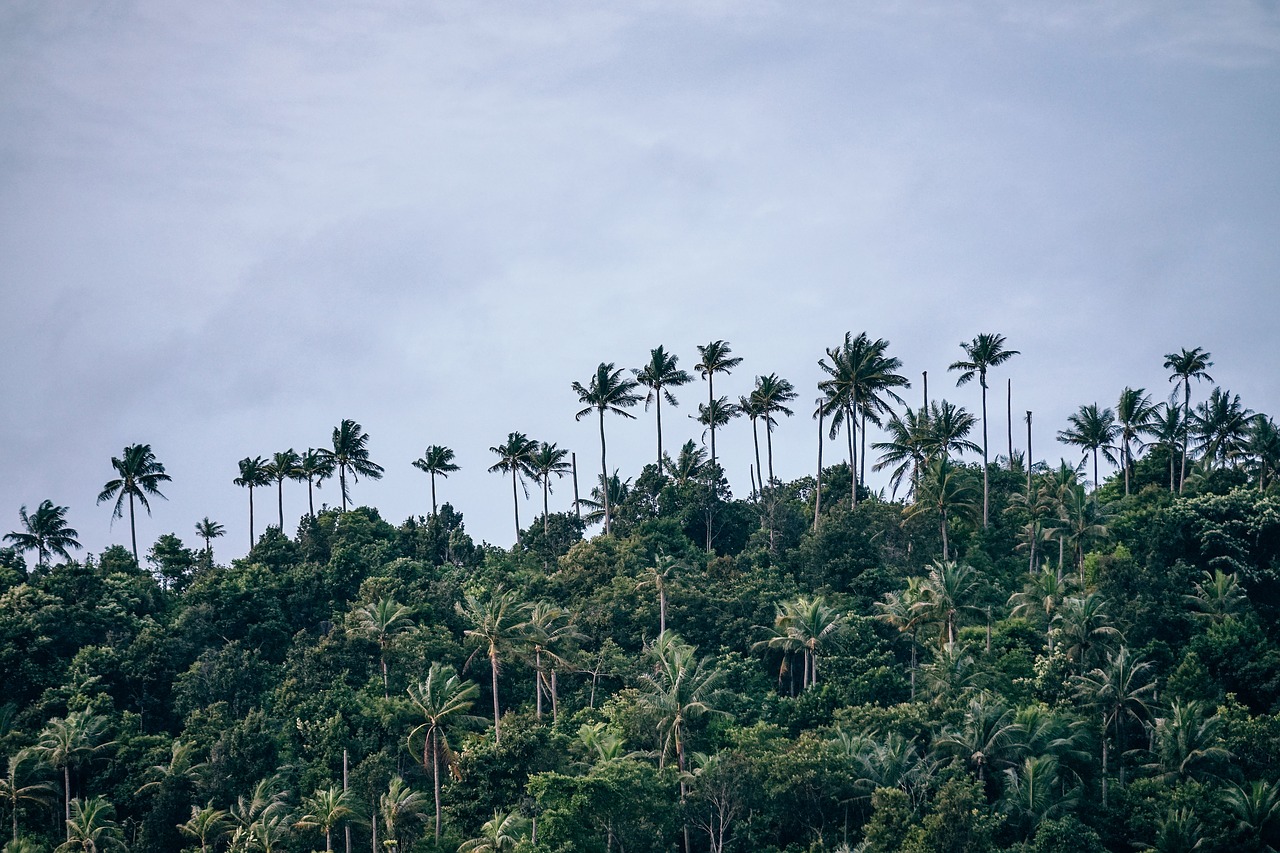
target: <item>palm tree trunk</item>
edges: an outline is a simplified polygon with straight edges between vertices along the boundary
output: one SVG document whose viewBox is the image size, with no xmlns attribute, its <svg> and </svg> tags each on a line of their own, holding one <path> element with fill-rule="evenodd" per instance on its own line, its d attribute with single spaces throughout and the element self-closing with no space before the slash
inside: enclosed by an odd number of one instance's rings
<svg viewBox="0 0 1280 853">
<path fill-rule="evenodd" d="M 767 454 L 769 481 L 772 486 L 775 479 L 773 461 L 771 437 L 772 429 L 771 422 L 766 419 L 766 432 Z"/>
<path fill-rule="evenodd" d="M 820 517 L 821 497 L 822 457 L 824 433 L 824 413 L 820 407 L 819 412 L 819 420 L 817 462 L 817 468 L 815 484 L 815 504 L 813 528 L 816 533 Z"/>
<path fill-rule="evenodd" d="M 864 409 L 861 415 L 861 431 L 860 438 L 861 444 L 860 451 L 861 455 L 859 481 L 865 485 L 866 465 L 867 456 L 866 449 L 867 434 L 866 423 L 867 417 Z"/>
<path fill-rule="evenodd" d="M 708 403 L 708 415 L 710 430 L 710 439 L 711 461 L 714 466 L 716 459 L 715 427 L 714 418 L 711 418 L 711 409 L 714 404 L 713 379 L 713 372 L 709 371 L 707 375 L 709 392 Z"/>
<path fill-rule="evenodd" d="M 1189 377 L 1184 379 L 1184 430 L 1181 468 L 1178 485 L 1178 491 L 1180 495 L 1183 491 L 1185 481 L 1187 462 L 1188 450 L 1190 438 Z"/>
<path fill-rule="evenodd" d="M 129 492 L 129 498 L 131 537 L 133 554 L 135 558 L 135 563 L 139 563 L 138 552 L 136 538 L 136 531 L 134 507 L 134 500 L 133 493 Z"/>
<path fill-rule="evenodd" d="M 340 464 L 339 467 L 340 485 L 342 509 L 344 513 L 347 511 L 347 493 L 345 477 L 345 466 Z"/>
<path fill-rule="evenodd" d="M 546 473 L 542 478 L 543 482 L 544 502 L 544 538 L 549 535 L 549 527 L 548 518 L 549 512 L 548 508 L 549 504 L 549 478 L 550 474 Z"/>
<path fill-rule="evenodd" d="M 857 503 L 857 465 L 855 436 L 856 424 L 850 408 L 846 406 L 846 436 L 850 463 L 851 485 L 851 507 L 856 509 Z"/>
<path fill-rule="evenodd" d="M 66 840 L 70 842 L 70 799 L 69 764 L 64 764 L 63 770 L 64 772 L 64 807 L 66 834 Z"/>
<path fill-rule="evenodd" d="M 599 411 L 599 425 L 601 444 L 602 482 L 601 480 L 602 501 L 604 513 L 604 531 L 607 536 L 611 531 L 610 507 L 609 502 L 609 484 L 607 471 L 606 444 L 604 425 L 604 411 L 602 407 Z"/>
<path fill-rule="evenodd" d="M 513 499 L 514 514 L 516 535 L 516 544 L 518 548 L 521 544 L 521 530 L 519 522 L 517 481 L 517 468 L 513 462 L 512 473 Z"/>
<path fill-rule="evenodd" d="M 433 779 L 433 783 L 435 806 L 435 839 L 438 846 L 441 834 L 442 817 L 441 800 L 441 792 L 439 768 L 439 732 L 433 732 L 432 747 Z"/>
<path fill-rule="evenodd" d="M 535 650 L 535 685 L 536 707 L 536 718 L 541 720 L 543 713 L 543 703 L 542 701 L 543 695 L 541 655 L 541 649 Z"/>
<path fill-rule="evenodd" d="M 498 681 L 498 658 L 495 650 L 491 650 L 489 655 L 491 663 L 491 678 L 493 697 L 493 705 L 495 725 L 495 745 L 500 743 L 500 719 L 499 704 Z"/>
<path fill-rule="evenodd" d="M 283 502 L 282 498 L 283 484 L 283 479 L 278 480 L 278 509 L 280 530 L 283 535 Z"/>
<path fill-rule="evenodd" d="M 949 559 L 948 538 L 948 531 L 947 518 L 945 508 L 941 510 L 941 531 L 943 551 L 943 558 L 944 562 Z"/>
<path fill-rule="evenodd" d="M 657 433 L 657 462 L 659 473 L 662 473 L 662 461 L 663 457 L 662 438 L 661 405 L 661 386 L 654 388 L 656 407 Z"/>
<path fill-rule="evenodd" d="M 982 392 L 983 434 L 983 486 L 984 490 L 983 509 L 983 528 L 987 528 L 989 521 L 989 483 L 988 460 L 988 429 L 987 400 L 986 395 L 987 387 L 984 372 L 981 378 Z"/>
<path fill-rule="evenodd" d="M 432 514 L 434 518 L 438 514 L 436 496 L 436 488 L 435 471 L 433 470 L 430 476 L 431 484 L 432 506 L 433 510 Z"/>
<path fill-rule="evenodd" d="M 1100 486 L 1098 458 L 1098 451 L 1095 447 L 1093 451 L 1094 475 L 1095 473 L 1094 484 L 1094 492 L 1096 492 Z"/>
<path fill-rule="evenodd" d="M 251 551 L 256 541 L 256 538 L 254 534 L 254 512 L 253 489 L 252 483 L 249 487 L 250 527 L 250 549 Z"/>
<path fill-rule="evenodd" d="M 308 484 L 308 497 L 309 515 L 314 518 L 315 514 L 313 500 L 313 490 L 312 486 L 313 484 L 312 477 L 308 476 L 307 480 Z"/>
<path fill-rule="evenodd" d="M 763 476 L 763 469 L 760 462 L 757 422 L 757 418 L 752 418 L 753 439 L 755 459 L 756 466 L 755 467 L 756 476 L 759 481 Z M 757 489 L 757 494 L 762 493 L 763 484 L 759 483 Z"/>
<path fill-rule="evenodd" d="M 1009 378 L 1007 388 L 1007 419 L 1008 441 L 1008 459 L 1010 470 L 1013 470 L 1013 454 L 1012 431 L 1012 399 L 1011 378 Z"/>
</svg>

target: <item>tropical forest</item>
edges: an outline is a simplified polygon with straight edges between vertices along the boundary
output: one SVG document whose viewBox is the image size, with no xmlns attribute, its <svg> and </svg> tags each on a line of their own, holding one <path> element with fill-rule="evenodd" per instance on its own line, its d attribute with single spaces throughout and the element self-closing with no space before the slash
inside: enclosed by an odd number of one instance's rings
<svg viewBox="0 0 1280 853">
<path fill-rule="evenodd" d="M 162 499 L 171 475 L 144 436 L 102 464 L 98 507 L 66 507 L 44 494 L 8 509 L 0 558 L 0 817 L 4 851 L 495 853 L 671 853 L 1251 851 L 1280 850 L 1280 434 L 1273 419 L 1212 379 L 1224 369 L 1200 346 L 1150 356 L 1170 379 L 1162 388 L 1100 388 L 1062 424 L 1011 411 L 1004 389 L 1016 341 L 983 332 L 955 349 L 955 363 L 929 386 L 909 379 L 887 340 L 853 332 L 815 357 L 822 381 L 807 388 L 756 370 L 723 339 L 681 356 L 657 346 L 645 365 L 603 364 L 566 385 L 599 442 L 575 452 L 501 426 L 488 448 L 431 445 L 413 462 L 379 459 L 377 437 L 354 418 L 333 425 L 331 445 L 223 460 L 229 489 L 243 488 L 253 548 L 243 558 L 223 559 L 225 525 L 188 506 L 181 530 L 139 543 L 134 521 Z M 465 462 L 492 470 L 493 502 L 513 507 L 511 548 L 472 540 L 448 479 Z M 423 511 L 404 520 L 381 516 L 373 484 L 392 463 L 421 470 Z M 789 418 L 816 438 L 811 473 L 790 481 L 774 476 L 774 429 Z M 630 419 L 654 435 L 648 462 L 627 470 L 609 457 L 609 432 Z M 728 429 L 751 435 L 750 486 L 731 490 L 715 440 Z M 90 513 L 115 515 L 120 544 L 87 554 L 74 527 Z M 663 445 L 662 417 L 681 401 L 695 416 L 700 439 Z M 285 517 L 284 491 L 307 499 L 302 517 Z"/>
</svg>

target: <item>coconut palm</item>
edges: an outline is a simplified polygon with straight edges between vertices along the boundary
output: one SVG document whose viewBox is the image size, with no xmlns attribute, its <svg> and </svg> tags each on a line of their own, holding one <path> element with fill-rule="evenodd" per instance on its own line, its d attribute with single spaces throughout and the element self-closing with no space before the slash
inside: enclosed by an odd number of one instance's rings
<svg viewBox="0 0 1280 853">
<path fill-rule="evenodd" d="M 56 791 L 49 783 L 38 781 L 29 781 L 28 770 L 37 763 L 37 755 L 32 749 L 18 751 L 7 757 L 7 774 L 0 780 L 0 796 L 10 812 L 12 826 L 13 842 L 18 842 L 18 815 L 24 803 L 42 804 L 56 798 Z"/>
<path fill-rule="evenodd" d="M 1169 381 L 1182 386 L 1183 392 L 1183 402 L 1182 406 L 1183 422 L 1182 430 L 1183 434 L 1181 470 L 1178 489 L 1181 493 L 1186 474 L 1187 454 L 1191 420 L 1190 391 L 1190 382 L 1193 378 L 1198 381 L 1214 381 L 1206 370 L 1214 364 L 1210 359 L 1211 353 L 1199 347 L 1189 350 L 1182 348 L 1179 352 L 1166 354 L 1164 367 L 1171 371 Z"/>
<path fill-rule="evenodd" d="M 338 473 L 343 512 L 346 512 L 349 495 L 347 478 L 349 473 L 353 482 L 358 482 L 361 475 L 374 480 L 382 478 L 385 469 L 370 460 L 367 446 L 369 437 L 360 424 L 350 419 L 344 419 L 332 432 L 332 449 L 322 448 L 318 451 Z"/>
<path fill-rule="evenodd" d="M 1062 784 L 1059 761 L 1053 754 L 1025 757 L 1019 766 L 1004 769 L 1006 782 L 999 808 L 1025 838 L 1033 836 L 1041 823 L 1047 819 L 1055 818 L 1076 805 L 1079 796 L 1073 791 L 1068 792 Z"/>
<path fill-rule="evenodd" d="M 133 557 L 138 561 L 135 516 L 135 500 L 150 514 L 149 495 L 165 498 L 158 488 L 161 483 L 171 481 L 171 477 L 165 473 L 164 465 L 157 460 L 149 444 L 135 444 L 126 447 L 121 457 L 113 457 L 111 463 L 118 476 L 105 484 L 97 499 L 98 504 L 115 498 L 112 520 L 123 516 L 123 504 L 127 496 L 129 509 Z"/>
<path fill-rule="evenodd" d="M 609 479 L 593 487 L 589 498 L 582 498 L 577 501 L 578 512 L 586 508 L 586 513 L 581 519 L 588 525 L 603 522 L 609 527 L 617 518 L 619 509 L 630 494 L 631 479 L 622 480 L 617 468 Z"/>
<path fill-rule="evenodd" d="M 1247 784 L 1231 783 L 1224 792 L 1224 801 L 1236 820 L 1236 828 L 1247 837 L 1262 839 L 1271 835 L 1273 842 L 1275 830 L 1280 829 L 1280 782 L 1265 780 L 1255 780 Z"/>
<path fill-rule="evenodd" d="M 495 809 L 492 818 L 481 827 L 481 836 L 465 841 L 458 849 L 458 853 L 512 853 L 519 848 L 520 844 L 527 839 L 530 821 L 514 811 L 506 813 Z"/>
<path fill-rule="evenodd" d="M 911 660 L 909 669 L 910 673 L 911 699 L 915 700 L 918 640 L 917 636 L 920 625 L 925 621 L 926 611 L 918 605 L 923 596 L 924 577 L 907 577 L 907 588 L 900 592 L 892 591 L 884 595 L 883 600 L 875 603 L 877 618 L 898 629 L 901 633 L 910 635 Z"/>
<path fill-rule="evenodd" d="M 1156 685 L 1148 663 L 1134 659 L 1126 647 L 1121 646 L 1116 652 L 1108 655 L 1104 665 L 1080 676 L 1073 677 L 1074 692 L 1080 701 L 1098 708 L 1101 714 L 1103 733 L 1101 745 L 1102 775 L 1102 800 L 1105 808 L 1107 804 L 1108 747 L 1107 738 L 1108 731 L 1114 731 L 1117 754 L 1124 756 L 1124 732 L 1126 719 L 1140 722 L 1151 717 L 1152 705 Z M 1119 783 L 1124 786 L 1124 766 L 1122 761 L 1119 768 Z"/>
<path fill-rule="evenodd" d="M 586 406 L 575 415 L 575 420 L 580 420 L 594 410 L 598 412 L 601 447 L 601 470 L 602 482 L 607 481 L 608 477 L 604 416 L 607 411 L 633 419 L 633 415 L 626 411 L 640 401 L 641 397 L 636 391 L 640 383 L 624 377 L 622 368 L 615 369 L 614 364 L 601 362 L 586 386 L 576 381 L 572 383 L 572 389 L 579 394 L 579 402 Z M 611 523 L 608 503 L 609 497 L 607 488 L 603 491 L 605 535 L 611 533 Z"/>
<path fill-rule="evenodd" d="M 980 584 L 976 570 L 967 565 L 948 560 L 932 562 L 927 575 L 920 584 L 918 597 L 914 605 L 924 616 L 924 620 L 939 625 L 939 646 L 955 645 L 960 619 L 966 613 L 977 612 L 978 608 L 971 603 L 977 592 Z"/>
<path fill-rule="evenodd" d="M 728 374 L 741 363 L 743 358 L 731 356 L 732 349 L 726 340 L 717 340 L 704 345 L 697 345 L 700 361 L 695 365 L 695 369 L 708 383 L 708 396 L 707 411 L 714 409 L 717 399 L 714 394 L 714 374 L 719 373 Z M 716 462 L 715 428 L 719 425 L 712 418 L 709 422 L 710 431 L 710 456 L 712 463 Z"/>
<path fill-rule="evenodd" d="M 325 851 L 332 851 L 332 831 L 342 821 L 353 814 L 352 799 L 348 792 L 335 785 L 317 789 L 313 795 L 303 800 L 303 812 L 295 823 L 296 827 L 306 829 L 316 828 L 325 834 Z"/>
<path fill-rule="evenodd" d="M 967 437 L 978 420 L 964 409 L 944 400 L 930 403 L 927 418 L 919 421 L 923 431 L 923 449 L 930 459 L 950 459 L 952 455 L 967 452 L 979 453 L 982 449 Z"/>
<path fill-rule="evenodd" d="M 483 649 L 490 662 L 494 719 L 495 743 L 500 743 L 500 711 L 498 678 L 502 659 L 522 643 L 526 630 L 527 606 L 518 601 L 516 592 L 506 589 L 500 584 L 492 590 L 487 599 L 481 600 L 468 593 L 457 607 L 459 613 L 472 627 L 465 630 L 464 635 L 479 646 L 472 656 Z"/>
<path fill-rule="evenodd" d="M 510 474 L 512 479 L 513 501 L 517 548 L 521 543 L 521 529 L 519 519 L 519 489 L 523 488 L 527 498 L 528 492 L 523 478 L 533 476 L 531 458 L 539 443 L 518 432 L 510 432 L 505 443 L 490 447 L 490 451 L 498 455 L 499 460 L 487 469 L 491 473 Z"/>
<path fill-rule="evenodd" d="M 68 826 L 68 840 L 70 840 L 70 826 L 72 818 L 71 769 L 86 762 L 99 752 L 115 744 L 104 741 L 106 722 L 105 718 L 95 716 L 87 711 L 77 711 L 68 714 L 66 718 L 52 718 L 41 732 L 33 753 L 54 769 L 63 771 L 64 816 Z"/>
<path fill-rule="evenodd" d="M 1254 421 L 1254 412 L 1244 407 L 1239 396 L 1215 387 L 1208 400 L 1198 405 L 1192 418 L 1192 430 L 1198 440 L 1197 449 L 1207 465 L 1211 466 L 1237 460 L 1245 455 Z"/>
<path fill-rule="evenodd" d="M 958 725 L 945 725 L 934 745 L 942 751 L 955 754 L 976 770 L 979 781 L 985 781 L 987 769 L 1013 766 L 1021 739 L 1022 732 L 1016 722 L 1014 709 L 990 693 L 982 693 L 969 700 L 963 719 Z"/>
<path fill-rule="evenodd" d="M 191 817 L 177 827 L 183 834 L 199 842 L 201 853 L 205 853 L 217 846 L 218 840 L 227 834 L 231 828 L 228 811 L 214 808 L 211 802 L 204 807 L 191 806 Z"/>
<path fill-rule="evenodd" d="M 1022 590 L 1011 595 L 1008 601 L 1011 616 L 1026 618 L 1042 625 L 1046 633 L 1048 650 L 1051 654 L 1054 647 L 1052 627 L 1054 615 L 1066 597 L 1072 590 L 1072 584 L 1069 578 L 1050 570 L 1047 560 L 1043 568 L 1029 572 L 1026 576 Z"/>
<path fill-rule="evenodd" d="M 927 438 L 929 422 L 926 410 L 915 411 L 907 408 L 901 415 L 893 413 L 884 427 L 888 437 L 887 441 L 873 443 L 871 447 L 881 453 L 879 461 L 872 467 L 875 472 L 894 466 L 890 474 L 890 481 L 894 496 L 904 480 L 910 475 L 910 487 L 907 495 L 915 495 L 920 470 L 929 456 Z"/>
<path fill-rule="evenodd" d="M 102 797 L 92 797 L 85 800 L 77 798 L 71 805 L 70 817 L 67 821 L 67 841 L 56 849 L 55 853 L 82 851 L 86 853 L 104 853 L 111 850 L 127 850 L 123 832 L 114 819 L 114 807 Z"/>
<path fill-rule="evenodd" d="M 796 599 L 778 605 L 775 621 L 775 635 L 789 638 L 804 655 L 804 667 L 801 686 L 806 689 L 816 686 L 818 677 L 818 659 L 820 651 L 848 628 L 847 617 L 828 605 L 822 596 L 811 597 L 801 596 Z"/>
<path fill-rule="evenodd" d="M 1222 622 L 1231 617 L 1241 615 L 1247 604 L 1247 596 L 1233 573 L 1225 573 L 1218 567 L 1211 572 L 1207 570 L 1202 573 L 1201 580 L 1194 585 L 1195 594 L 1184 596 L 1184 600 L 1203 617 L 1213 622 Z"/>
<path fill-rule="evenodd" d="M 773 463 L 772 440 L 772 432 L 777 422 L 776 414 L 792 417 L 794 413 L 786 404 L 796 399 L 798 395 L 794 387 L 788 380 L 781 378 L 774 372 L 766 376 L 757 376 L 755 389 L 751 392 L 751 397 L 759 407 L 762 413 L 766 429 L 766 436 L 768 471 L 768 483 L 776 482 Z"/>
<path fill-rule="evenodd" d="M 558 717 L 557 666 L 565 663 L 569 645 L 585 638 L 572 623 L 572 613 L 548 601 L 538 601 L 528 608 L 528 618 L 524 627 L 524 641 L 527 660 L 534 672 L 536 717 L 542 719 L 544 694 L 551 697 L 553 715 Z"/>
<path fill-rule="evenodd" d="M 1169 477 L 1170 491 L 1175 491 L 1179 452 L 1186 440 L 1186 426 L 1179 406 L 1171 400 L 1167 403 L 1157 405 L 1149 430 L 1153 441 L 1146 443 L 1145 447 L 1153 447 L 1161 449 L 1169 459 Z"/>
<path fill-rule="evenodd" d="M 425 810 L 423 795 L 411 789 L 399 774 L 391 779 L 387 792 L 381 795 L 379 802 L 379 811 L 383 819 L 383 825 L 389 841 L 394 842 L 398 850 L 402 826 L 421 818 Z"/>
<path fill-rule="evenodd" d="M 224 526 L 218 522 L 212 521 L 206 516 L 194 526 L 198 535 L 204 539 L 206 545 L 205 552 L 206 564 L 212 566 L 212 552 L 211 543 L 212 539 L 225 535 L 226 531 Z"/>
<path fill-rule="evenodd" d="M 278 493 L 279 530 L 284 533 L 283 504 L 283 481 L 288 480 L 300 480 L 305 479 L 305 473 L 301 467 L 301 457 L 291 448 L 285 451 L 275 453 L 265 467 L 269 478 L 276 481 Z"/>
<path fill-rule="evenodd" d="M 963 386 L 977 376 L 982 390 L 983 460 L 983 527 L 987 527 L 989 523 L 988 430 L 987 399 L 987 375 L 989 370 L 1002 364 L 1020 352 L 1005 348 L 1005 336 L 994 333 L 981 333 L 969 342 L 960 344 L 966 355 L 965 359 L 952 363 L 948 369 L 961 371 L 956 386 Z"/>
<path fill-rule="evenodd" d="M 903 511 L 908 520 L 926 512 L 937 512 L 939 521 L 942 543 L 942 557 L 944 561 L 950 559 L 949 542 L 950 520 L 955 519 L 970 519 L 976 516 L 978 507 L 976 487 L 970 483 L 967 470 L 953 466 L 947 458 L 937 458 L 924 469 L 919 486 L 916 502 Z"/>
<path fill-rule="evenodd" d="M 1079 663 L 1082 667 L 1088 665 L 1098 652 L 1107 650 L 1115 640 L 1120 639 L 1121 633 L 1113 624 L 1113 618 L 1107 609 L 1105 599 L 1097 592 L 1087 592 L 1077 596 L 1068 596 L 1061 601 L 1051 621 L 1051 630 L 1068 658 Z"/>
<path fill-rule="evenodd" d="M 715 429 L 724 427 L 733 419 L 743 414 L 742 410 L 727 398 L 723 396 L 712 400 L 706 404 L 699 403 L 696 419 L 698 423 L 706 428 L 703 433 L 703 439 L 706 440 L 709 430 L 711 441 L 711 459 L 713 464 L 716 458 L 714 446 Z"/>
<path fill-rule="evenodd" d="M 1224 719 L 1217 713 L 1211 713 L 1212 708 L 1204 702 L 1175 700 L 1163 716 L 1155 720 L 1154 737 L 1154 762 L 1149 769 L 1160 771 L 1157 777 L 1169 785 L 1193 778 L 1201 780 L 1217 776 L 1234 757 L 1224 744 L 1223 735 Z"/>
<path fill-rule="evenodd" d="M 707 463 L 707 453 L 692 440 L 688 440 L 682 447 L 674 461 L 668 457 L 664 459 L 664 466 L 667 473 L 675 480 L 676 484 L 682 486 L 700 477 Z"/>
<path fill-rule="evenodd" d="M 436 475 L 447 478 L 450 473 L 460 470 L 459 466 L 453 462 L 455 455 L 453 450 L 447 447 L 439 445 L 431 445 L 425 451 L 422 457 L 412 462 L 413 466 L 430 475 L 433 517 L 437 515 L 436 486 Z"/>
<path fill-rule="evenodd" d="M 667 600 L 667 585 L 678 571 L 686 571 L 690 568 L 676 557 L 660 552 L 654 556 L 653 564 L 647 569 L 647 574 L 637 582 L 637 589 L 653 587 L 658 594 L 659 604 L 659 634 L 666 632 Z"/>
<path fill-rule="evenodd" d="M 410 686 L 408 690 L 410 701 L 417 714 L 423 721 L 410 732 L 408 739 L 410 750 L 419 735 L 423 737 L 422 758 L 424 771 L 430 766 L 432 772 L 435 808 L 435 840 L 439 844 L 442 822 L 440 768 L 442 756 L 451 770 L 456 764 L 456 757 L 447 738 L 452 729 L 476 720 L 469 712 L 479 694 L 479 687 L 472 682 L 463 680 L 452 668 L 434 661 L 430 666 L 426 679 Z"/>
<path fill-rule="evenodd" d="M 332 459 L 319 450 L 310 448 L 299 458 L 299 467 L 302 479 L 305 479 L 308 485 L 308 500 L 309 514 L 313 519 L 315 515 L 313 499 L 313 488 L 320 488 L 324 479 L 331 477 L 334 472 Z"/>
<path fill-rule="evenodd" d="M 652 350 L 650 360 L 643 368 L 631 369 L 638 383 L 649 390 L 645 398 L 646 411 L 652 402 L 655 406 L 657 429 L 657 462 L 661 471 L 664 456 L 663 451 L 661 409 L 663 398 L 672 406 L 677 406 L 678 402 L 669 389 L 681 386 L 692 382 L 692 376 L 687 372 L 677 367 L 678 356 L 666 352 L 662 345 Z"/>
<path fill-rule="evenodd" d="M 233 480 L 234 485 L 248 488 L 249 494 L 249 517 L 250 549 L 256 542 L 254 518 L 253 488 L 258 487 L 264 487 L 270 484 L 271 480 L 267 461 L 263 456 L 243 458 L 238 464 L 241 475 Z"/>
<path fill-rule="evenodd" d="M 550 480 L 552 476 L 559 478 L 571 472 L 571 464 L 565 461 L 569 456 L 570 450 L 558 448 L 555 443 L 542 442 L 529 456 L 529 465 L 533 478 L 542 485 L 544 504 L 544 536 L 549 530 L 549 508 Z"/>
<path fill-rule="evenodd" d="M 1115 412 L 1119 438 L 1120 462 L 1124 470 L 1126 497 L 1130 492 L 1130 478 L 1134 463 L 1132 449 L 1135 442 L 1141 444 L 1142 436 L 1151 434 L 1157 414 L 1157 408 L 1145 392 L 1145 388 L 1134 389 L 1126 386 L 1121 392 Z"/>
<path fill-rule="evenodd" d="M 1247 453 L 1254 465 L 1259 491 L 1265 491 L 1280 475 L 1280 430 L 1272 419 L 1260 414 L 1254 417 L 1247 445 Z"/>
<path fill-rule="evenodd" d="M 349 632 L 365 636 L 375 641 L 379 647 L 382 677 L 384 684 L 384 696 L 388 695 L 388 679 L 387 652 L 395 635 L 411 628 L 413 624 L 409 615 L 411 610 L 391 597 L 385 597 L 377 601 L 365 604 L 352 610 L 350 616 L 351 620 Z"/>
<path fill-rule="evenodd" d="M 738 415 L 745 415 L 751 423 L 755 462 L 751 482 L 753 498 L 763 491 L 763 481 L 764 477 L 759 450 L 758 431 L 758 421 L 764 417 L 764 412 L 758 400 L 750 395 L 742 395 L 734 408 Z M 700 407 L 700 413 L 706 410 Z M 727 417 L 724 422 L 727 423 Z"/>
<path fill-rule="evenodd" d="M 21 507 L 19 513 L 23 530 L 5 534 L 3 540 L 11 542 L 18 551 L 36 550 L 38 558 L 38 566 L 43 567 L 47 564 L 50 553 L 70 560 L 68 548 L 81 549 L 81 545 L 76 539 L 78 531 L 68 526 L 65 519 L 68 507 L 54 505 L 49 499 L 39 505 L 34 513 L 28 514 L 25 506 Z"/>
<path fill-rule="evenodd" d="M 1082 405 L 1079 410 L 1067 418 L 1071 427 L 1058 433 L 1058 441 L 1081 448 L 1084 456 L 1092 452 L 1094 475 L 1094 491 L 1101 486 L 1098 457 L 1100 453 L 1113 465 L 1118 461 L 1112 452 L 1115 440 L 1120 433 L 1120 428 L 1116 425 L 1114 412 L 1109 408 L 1099 409 L 1098 404 Z"/>
<path fill-rule="evenodd" d="M 259 781 L 248 796 L 241 794 L 230 808 L 230 818 L 234 827 L 234 832 L 230 846 L 232 851 L 253 850 L 262 853 L 271 853 L 278 839 L 278 835 L 284 827 L 287 793 L 276 789 L 279 783 L 277 777 L 269 777 Z"/>
</svg>

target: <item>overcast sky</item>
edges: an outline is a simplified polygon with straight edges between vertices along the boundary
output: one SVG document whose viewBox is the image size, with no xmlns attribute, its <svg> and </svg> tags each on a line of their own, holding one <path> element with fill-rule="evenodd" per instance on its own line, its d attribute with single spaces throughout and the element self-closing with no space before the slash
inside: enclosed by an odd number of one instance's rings
<svg viewBox="0 0 1280 853">
<path fill-rule="evenodd" d="M 596 422 L 577 422 L 572 380 L 586 382 L 601 360 L 635 368 L 661 343 L 692 370 L 697 344 L 725 338 L 745 362 L 715 389 L 736 398 L 763 372 L 790 378 L 806 404 L 775 433 L 780 477 L 812 473 L 816 428 L 808 416 L 823 352 L 850 330 L 888 339 L 919 394 L 920 371 L 930 371 L 930 393 L 978 409 L 977 385 L 956 389 L 945 368 L 977 332 L 1002 332 L 1021 354 L 992 377 L 1013 380 L 1015 411 L 1035 410 L 1037 458 L 1076 454 L 1049 439 L 1081 403 L 1112 404 L 1125 384 L 1168 395 L 1164 353 L 1198 345 L 1213 352 L 1212 376 L 1256 411 L 1280 412 L 1275 330 L 1280 308 L 1280 14 L 1274 2 L 979 3 L 715 2 L 577 3 L 105 3 L 41 0 L 0 5 L 0 448 L 0 530 L 18 529 L 18 506 L 54 500 L 94 553 L 129 534 L 95 498 L 127 443 L 149 443 L 174 479 L 138 527 L 141 548 L 168 531 L 197 546 L 193 525 L 205 515 L 226 525 L 219 560 L 247 550 L 247 492 L 231 484 L 240 458 L 323 445 L 343 417 L 362 423 L 386 478 L 354 485 L 354 498 L 395 523 L 430 510 L 427 476 L 409 465 L 430 443 L 452 446 L 463 470 L 438 486 L 478 541 L 513 542 L 509 481 L 485 471 L 510 430 L 576 450 L 584 491 L 599 470 Z M 633 477 L 653 453 L 652 411 L 609 421 L 610 465 Z M 747 492 L 750 427 L 738 420 L 716 441 L 736 492 Z M 706 394 L 702 383 L 681 390 L 681 409 L 664 412 L 668 448 L 702 433 L 686 416 Z M 284 497 L 289 532 L 305 509 L 305 487 L 289 484 Z M 275 516 L 273 497 L 259 492 L 259 528 Z M 993 445 L 1004 445 L 1002 395 L 993 414 Z M 557 484 L 552 509 L 569 509 L 569 481 Z M 520 509 L 527 525 L 541 509 L 536 497 Z"/>
</svg>

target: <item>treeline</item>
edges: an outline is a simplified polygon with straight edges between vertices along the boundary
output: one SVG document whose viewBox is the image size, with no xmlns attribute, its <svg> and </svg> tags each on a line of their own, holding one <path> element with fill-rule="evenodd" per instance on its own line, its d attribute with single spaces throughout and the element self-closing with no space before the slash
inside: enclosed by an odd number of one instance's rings
<svg viewBox="0 0 1280 853">
<path fill-rule="evenodd" d="M 821 430 L 844 429 L 850 458 L 793 482 L 774 478 L 766 444 L 749 494 L 734 497 L 710 442 L 659 454 L 631 479 L 603 467 L 595 492 L 567 514 L 543 511 L 508 550 L 474 543 L 450 502 L 395 527 L 370 508 L 309 510 L 291 535 L 271 524 L 244 558 L 222 566 L 212 548 L 221 526 L 204 518 L 197 549 L 165 534 L 142 555 L 118 546 L 79 562 L 63 507 L 42 503 L 0 551 L 0 752 L 7 761 L 0 802 L 11 832 L 5 850 L 260 851 L 356 850 L 481 851 L 928 851 L 1269 850 L 1280 843 L 1280 491 L 1264 437 L 1269 422 L 1220 389 L 1192 407 L 1189 384 L 1213 365 L 1200 349 L 1169 355 L 1183 400 L 1154 406 L 1143 389 L 1126 389 L 1118 407 L 1083 407 L 1060 437 L 1084 451 L 1081 465 L 1027 466 L 1025 455 L 992 455 L 981 420 L 941 398 L 911 410 L 894 398 L 893 361 L 884 342 L 850 336 L 823 359 Z M 146 445 L 135 445 L 113 462 L 118 475 L 102 492 L 120 514 L 159 491 L 168 475 Z M 345 494 L 352 479 L 376 475 L 360 424 L 344 421 L 320 459 Z M 497 473 L 547 483 L 564 457 L 516 432 L 494 449 Z M 583 417 L 603 417 L 644 399 L 621 370 L 605 363 L 581 389 Z M 981 384 L 1009 353 L 1000 336 L 978 336 L 956 368 Z M 889 496 L 865 488 L 866 424 L 881 421 L 888 437 L 870 447 L 897 487 Z M 446 475 L 453 455 L 433 446 L 418 467 Z M 1103 484 L 1091 464 L 1095 453 L 1118 466 Z M 723 342 L 699 367 L 731 357 Z M 709 439 L 718 402 L 708 381 Z M 294 460 L 246 459 L 281 470 Z M 760 425 L 785 413 L 766 406 Z"/>
</svg>

